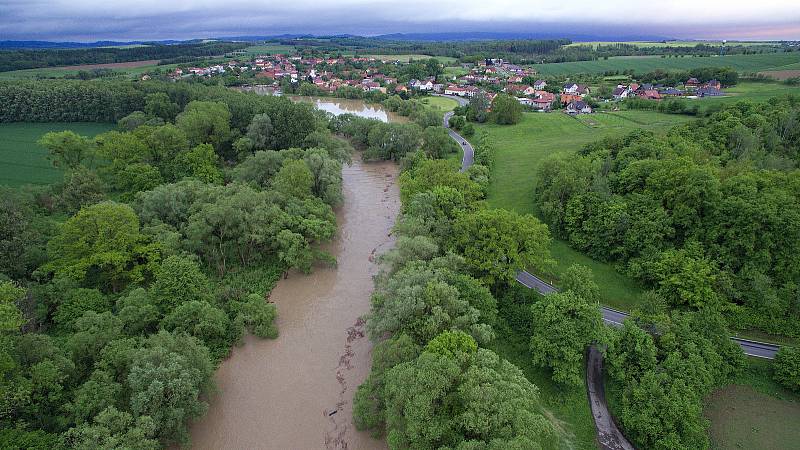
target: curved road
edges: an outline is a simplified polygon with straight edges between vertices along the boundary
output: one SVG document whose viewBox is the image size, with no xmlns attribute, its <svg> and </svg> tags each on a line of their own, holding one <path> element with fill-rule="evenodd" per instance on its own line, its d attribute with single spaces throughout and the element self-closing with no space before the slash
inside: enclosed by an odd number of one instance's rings
<svg viewBox="0 0 800 450">
<path fill-rule="evenodd" d="M 731 337 L 732 340 L 738 344 L 746 355 L 756 357 L 768 359 L 774 359 L 775 355 L 779 349 L 778 345 Z M 526 271 L 520 271 L 517 275 L 516 280 L 520 283 L 529 288 L 537 290 L 540 294 L 549 294 L 558 290 L 551 285 Z M 603 306 L 601 306 L 601 310 L 604 322 L 609 325 L 614 326 L 621 326 L 623 321 L 629 316 L 627 313 Z"/>
<path fill-rule="evenodd" d="M 464 138 L 452 129 L 449 126 L 449 119 L 454 115 L 453 111 L 450 111 L 445 113 L 443 119 L 443 125 L 448 131 L 451 137 L 462 147 L 463 151 L 462 164 L 461 171 L 464 172 L 474 163 L 474 150 L 471 144 Z M 431 94 L 434 96 L 442 97 L 452 99 L 458 102 L 460 106 L 464 106 L 468 104 L 468 100 L 461 97 L 441 94 Z"/>
</svg>

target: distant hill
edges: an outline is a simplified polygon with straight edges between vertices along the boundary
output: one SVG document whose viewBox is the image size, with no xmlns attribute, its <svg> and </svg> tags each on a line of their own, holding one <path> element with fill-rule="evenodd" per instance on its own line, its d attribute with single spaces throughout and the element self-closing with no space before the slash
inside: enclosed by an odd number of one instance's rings
<svg viewBox="0 0 800 450">
<path fill-rule="evenodd" d="M 598 35 L 567 33 L 534 33 L 512 32 L 444 32 L 442 33 L 397 33 L 374 36 L 379 39 L 401 41 L 456 41 L 479 40 L 537 39 L 569 39 L 575 42 L 604 41 L 654 41 L 671 40 L 671 38 L 653 35 Z"/>
<path fill-rule="evenodd" d="M 189 42 L 191 41 L 166 40 L 154 41 L 99 41 L 86 43 L 78 42 L 29 41 L 21 41 L 5 40 L 0 42 L 0 49 L 76 49 L 106 47 L 115 47 L 131 45 L 158 44 L 166 45 Z"/>
</svg>

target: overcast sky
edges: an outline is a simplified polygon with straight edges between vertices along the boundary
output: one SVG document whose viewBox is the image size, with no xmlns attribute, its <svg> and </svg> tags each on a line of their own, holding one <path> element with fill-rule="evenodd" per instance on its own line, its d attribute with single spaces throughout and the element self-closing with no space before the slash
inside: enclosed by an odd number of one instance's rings
<svg viewBox="0 0 800 450">
<path fill-rule="evenodd" d="M 663 0 L 659 1 L 609 0 L 335 0 L 29 0 L 0 0 L 0 39 L 75 40 L 79 41 L 153 39 L 175 39 L 292 33 L 326 34 L 341 33 L 368 35 L 403 32 L 493 31 L 565 33 L 615 36 L 644 34 L 681 38 L 772 39 L 800 39 L 800 0 Z"/>
</svg>

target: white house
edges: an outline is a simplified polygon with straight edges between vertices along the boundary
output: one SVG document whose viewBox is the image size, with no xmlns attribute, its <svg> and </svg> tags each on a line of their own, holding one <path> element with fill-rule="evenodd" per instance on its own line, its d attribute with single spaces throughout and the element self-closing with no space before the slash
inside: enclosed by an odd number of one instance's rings
<svg viewBox="0 0 800 450">
<path fill-rule="evenodd" d="M 533 84 L 534 89 L 539 91 L 544 90 L 544 89 L 547 85 L 546 81 L 542 80 L 538 80 Z"/>
<path fill-rule="evenodd" d="M 573 115 L 580 114 L 587 114 L 592 113 L 592 108 L 586 103 L 582 101 L 574 101 L 569 103 L 565 109 L 565 113 Z"/>
</svg>

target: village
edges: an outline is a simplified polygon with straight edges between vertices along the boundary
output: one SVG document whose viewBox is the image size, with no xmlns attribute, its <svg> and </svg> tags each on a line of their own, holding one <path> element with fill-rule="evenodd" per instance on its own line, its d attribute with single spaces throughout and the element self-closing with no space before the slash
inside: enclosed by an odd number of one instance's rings
<svg viewBox="0 0 800 450">
<path fill-rule="evenodd" d="M 367 94 L 375 92 L 400 95 L 405 98 L 435 94 L 471 99 L 483 95 L 490 104 L 499 93 L 511 95 L 529 111 L 549 112 L 559 110 L 571 115 L 592 113 L 596 108 L 630 99 L 637 99 L 658 101 L 673 98 L 697 99 L 724 95 L 722 83 L 715 79 L 703 82 L 696 78 L 689 78 L 680 85 L 671 85 L 631 82 L 617 85 L 608 93 L 596 92 L 587 84 L 572 82 L 561 83 L 537 78 L 537 70 L 519 66 L 497 58 L 490 58 L 474 63 L 461 64 L 459 68 L 467 73 L 459 76 L 446 74 L 442 72 L 411 79 L 403 69 L 412 62 L 383 58 L 360 56 L 307 57 L 277 54 L 258 56 L 247 62 L 231 60 L 226 63 L 199 67 L 177 68 L 168 74 L 172 81 L 194 77 L 234 76 L 252 85 L 272 87 L 279 96 L 286 87 L 305 95 L 324 95 L 351 96 L 353 92 Z"/>
</svg>

